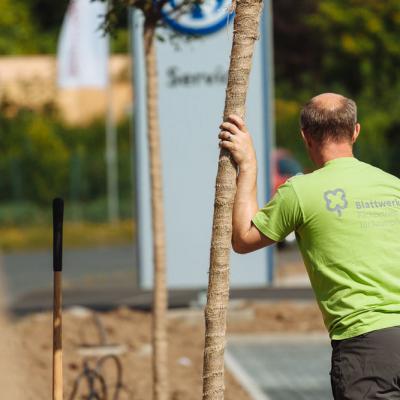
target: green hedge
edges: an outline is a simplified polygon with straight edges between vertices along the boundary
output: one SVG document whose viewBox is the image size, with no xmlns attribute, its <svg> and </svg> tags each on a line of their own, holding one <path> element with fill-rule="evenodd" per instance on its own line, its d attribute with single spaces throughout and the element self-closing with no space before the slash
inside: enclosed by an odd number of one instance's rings
<svg viewBox="0 0 400 400">
<path fill-rule="evenodd" d="M 39 222 L 42 214 L 47 212 L 54 197 L 60 196 L 69 202 L 72 212 L 71 218 L 78 216 L 91 221 L 101 221 L 107 218 L 106 198 L 107 194 L 105 151 L 105 129 L 103 121 L 97 121 L 87 127 L 73 128 L 62 123 L 55 111 L 50 108 L 42 113 L 22 110 L 12 115 L 4 105 L 0 117 L 0 149 L 2 156 L 0 160 L 0 224 Z M 131 217 L 132 187 L 132 150 L 128 120 L 117 126 L 118 138 L 119 193 L 121 201 L 121 216 Z"/>
</svg>

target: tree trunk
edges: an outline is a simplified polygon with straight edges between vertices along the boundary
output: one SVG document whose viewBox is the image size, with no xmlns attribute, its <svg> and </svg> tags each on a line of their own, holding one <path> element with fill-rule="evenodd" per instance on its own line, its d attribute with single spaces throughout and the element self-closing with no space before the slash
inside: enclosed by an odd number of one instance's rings
<svg viewBox="0 0 400 400">
<path fill-rule="evenodd" d="M 165 232 L 162 187 L 159 125 L 158 114 L 158 89 L 156 59 L 156 52 L 154 40 L 155 34 L 155 24 L 151 21 L 146 21 L 144 27 L 144 43 L 146 72 L 147 106 L 147 122 L 149 149 L 151 184 L 152 218 L 154 270 L 153 297 L 153 321 L 152 336 L 153 352 L 153 400 L 168 400 L 167 351 L 167 294 L 166 281 Z"/>
<path fill-rule="evenodd" d="M 224 357 L 227 309 L 229 297 L 229 259 L 231 247 L 232 223 L 232 211 L 236 187 L 237 168 L 228 151 L 222 150 L 220 154 L 216 184 L 216 188 L 210 257 L 209 281 L 207 301 L 205 312 L 206 327 L 203 372 L 203 400 L 219 400 L 224 398 Z M 262 0 L 236 0 L 236 15 L 234 23 L 234 31 L 224 113 L 224 121 L 231 113 L 244 117 L 247 90 L 255 42 L 258 38 L 259 22 L 262 9 Z"/>
</svg>

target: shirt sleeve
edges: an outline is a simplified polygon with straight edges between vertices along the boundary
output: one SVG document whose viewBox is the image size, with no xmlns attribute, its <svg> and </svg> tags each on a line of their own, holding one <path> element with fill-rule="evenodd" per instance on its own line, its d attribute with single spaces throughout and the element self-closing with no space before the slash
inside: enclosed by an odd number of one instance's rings
<svg viewBox="0 0 400 400">
<path fill-rule="evenodd" d="M 257 212 L 252 221 L 259 231 L 274 241 L 281 241 L 290 233 L 298 228 L 303 223 L 303 215 L 300 203 L 296 193 L 291 182 L 289 180 L 279 188 L 273 197 L 270 202 Z"/>
</svg>

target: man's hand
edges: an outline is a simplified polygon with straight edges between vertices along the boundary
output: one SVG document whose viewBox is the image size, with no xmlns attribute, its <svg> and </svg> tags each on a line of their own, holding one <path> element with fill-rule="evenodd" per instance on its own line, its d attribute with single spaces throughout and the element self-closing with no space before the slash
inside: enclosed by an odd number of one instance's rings
<svg viewBox="0 0 400 400">
<path fill-rule="evenodd" d="M 258 210 L 256 191 L 257 165 L 255 152 L 252 140 L 243 120 L 238 116 L 234 115 L 230 115 L 227 121 L 221 124 L 221 131 L 219 135 L 220 140 L 220 147 L 228 150 L 232 155 L 239 168 L 239 174 L 237 180 L 237 189 L 233 208 L 232 231 L 232 243 L 234 251 L 241 253 L 247 253 L 272 244 L 275 242 L 262 234 L 252 223 L 252 219 Z"/>
<path fill-rule="evenodd" d="M 238 115 L 230 115 L 227 121 L 221 124 L 220 128 L 221 130 L 219 137 L 222 140 L 219 142 L 220 147 L 227 149 L 232 155 L 236 163 L 237 163 L 241 172 L 250 169 L 256 169 L 256 156 L 252 140 L 243 120 Z"/>
</svg>

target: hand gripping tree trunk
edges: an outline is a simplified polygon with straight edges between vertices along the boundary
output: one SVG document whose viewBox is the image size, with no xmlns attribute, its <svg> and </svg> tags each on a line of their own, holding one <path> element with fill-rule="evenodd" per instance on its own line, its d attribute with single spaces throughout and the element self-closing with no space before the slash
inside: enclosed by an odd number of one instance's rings
<svg viewBox="0 0 400 400">
<path fill-rule="evenodd" d="M 232 223 L 232 211 L 236 187 L 237 167 L 227 151 L 222 150 L 220 154 L 216 184 L 216 189 L 210 257 L 209 282 L 206 308 L 205 313 L 206 328 L 203 373 L 203 400 L 219 400 L 224 398 L 224 357 L 227 309 L 229 297 L 229 258 L 231 247 Z M 231 113 L 244 117 L 247 90 L 255 42 L 258 38 L 259 22 L 262 9 L 262 0 L 236 0 L 234 30 L 224 114 L 224 121 Z"/>
<path fill-rule="evenodd" d="M 165 246 L 165 233 L 162 188 L 159 123 L 158 116 L 158 103 L 156 55 L 155 43 L 154 43 L 156 24 L 151 20 L 146 19 L 144 26 L 144 41 L 147 89 L 147 122 L 149 149 L 151 184 L 152 210 L 153 246 L 154 268 L 153 307 L 153 391 L 153 400 L 168 400 L 167 351 L 167 324 L 166 320 L 167 302 Z"/>
</svg>

